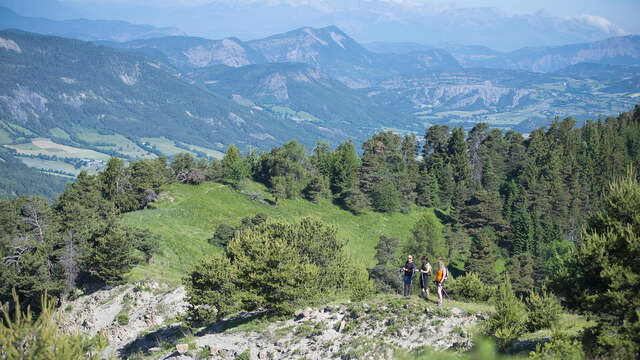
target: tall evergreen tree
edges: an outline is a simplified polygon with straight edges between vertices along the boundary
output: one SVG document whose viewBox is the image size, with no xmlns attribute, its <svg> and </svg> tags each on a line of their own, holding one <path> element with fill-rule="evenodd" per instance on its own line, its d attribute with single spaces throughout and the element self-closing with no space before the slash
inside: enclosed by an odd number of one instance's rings
<svg viewBox="0 0 640 360">
<path fill-rule="evenodd" d="M 495 259 L 492 253 L 492 250 L 495 239 L 495 235 L 491 229 L 487 227 L 481 230 L 478 234 L 473 237 L 471 247 L 471 253 L 465 267 L 465 271 L 475 273 L 484 281 L 492 284 L 496 282 L 496 275 L 494 269 L 495 263 Z"/>
<path fill-rule="evenodd" d="M 417 259 L 425 255 L 433 264 L 440 258 L 446 258 L 448 254 L 448 249 L 445 243 L 442 226 L 435 215 L 430 212 L 424 214 L 419 218 L 411 229 L 409 237 L 404 249 L 402 257 L 406 254 L 413 254 Z"/>
<path fill-rule="evenodd" d="M 360 167 L 360 160 L 357 155 L 355 148 L 352 142 L 349 140 L 339 145 L 335 152 L 334 159 L 332 162 L 331 173 L 331 190 L 335 197 L 343 202 L 346 197 L 346 191 L 358 180 L 358 170 Z"/>
</svg>

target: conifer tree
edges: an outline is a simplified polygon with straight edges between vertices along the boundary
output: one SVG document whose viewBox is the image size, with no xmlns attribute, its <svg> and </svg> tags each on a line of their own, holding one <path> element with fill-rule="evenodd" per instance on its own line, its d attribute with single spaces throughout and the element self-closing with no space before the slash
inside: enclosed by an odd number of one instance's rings
<svg viewBox="0 0 640 360">
<path fill-rule="evenodd" d="M 488 227 L 481 230 L 478 234 L 473 237 L 471 247 L 471 253 L 464 269 L 469 273 L 472 272 L 477 274 L 484 281 L 491 284 L 495 282 L 495 275 L 494 268 L 495 260 L 492 251 L 495 236 L 492 230 Z"/>
<path fill-rule="evenodd" d="M 453 128 L 448 145 L 448 155 L 453 168 L 453 174 L 456 184 L 466 182 L 469 180 L 469 163 L 465 138 L 465 132 L 463 127 L 461 126 Z"/>
<path fill-rule="evenodd" d="M 448 254 L 448 249 L 445 243 L 442 226 L 435 215 L 429 212 L 422 215 L 416 222 L 411 229 L 408 241 L 402 254 L 413 254 L 417 258 L 425 256 L 433 263 L 440 258 L 446 258 Z"/>
<path fill-rule="evenodd" d="M 358 178 L 358 170 L 360 166 L 360 160 L 357 155 L 355 148 L 352 142 L 349 140 L 339 145 L 335 152 L 334 158 L 331 169 L 331 190 L 334 196 L 342 201 L 346 198 L 346 192 Z"/>
<path fill-rule="evenodd" d="M 515 211 L 514 218 L 511 225 L 513 236 L 514 254 L 533 253 L 535 249 L 534 238 L 534 227 L 533 222 L 525 205 L 523 204 L 518 204 Z"/>
</svg>

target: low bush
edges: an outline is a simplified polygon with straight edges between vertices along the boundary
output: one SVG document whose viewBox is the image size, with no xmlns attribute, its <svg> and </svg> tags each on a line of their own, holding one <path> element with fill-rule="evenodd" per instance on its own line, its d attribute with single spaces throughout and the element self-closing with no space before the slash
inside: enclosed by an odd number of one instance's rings
<svg viewBox="0 0 640 360">
<path fill-rule="evenodd" d="M 516 340 L 521 335 L 526 331 L 526 327 L 527 315 L 525 306 L 514 294 L 509 277 L 507 276 L 504 283 L 500 287 L 496 301 L 495 308 L 495 312 L 491 315 L 487 321 L 486 328 L 488 334 L 494 337 L 499 347 L 504 350 Z"/>
<path fill-rule="evenodd" d="M 528 313 L 527 328 L 530 331 L 535 331 L 547 328 L 553 328 L 558 323 L 562 310 L 563 309 L 554 295 L 543 290 L 540 294 L 533 292 L 526 301 L 527 313 Z"/>
<path fill-rule="evenodd" d="M 351 273 L 349 281 L 349 291 L 350 297 L 352 301 L 361 301 L 365 299 L 375 293 L 376 288 L 373 282 L 370 278 L 368 273 L 363 267 L 355 266 Z"/>
<path fill-rule="evenodd" d="M 554 359 L 573 360 L 582 360 L 586 358 L 585 353 L 580 342 L 577 340 L 571 340 L 569 336 L 565 333 L 556 332 L 552 336 L 550 341 L 542 346 L 539 343 L 536 347 L 536 351 L 530 353 L 529 358 L 531 360 L 550 360 Z"/>
<path fill-rule="evenodd" d="M 122 312 L 118 314 L 116 318 L 116 321 L 119 325 L 124 326 L 128 325 L 130 320 L 127 314 L 123 312 Z"/>
<path fill-rule="evenodd" d="M 353 298 L 362 298 L 373 292 L 373 285 L 369 280 L 365 269 L 358 263 L 353 262 L 347 254 L 345 241 L 337 238 L 337 229 L 313 218 L 304 218 L 292 224 L 281 221 L 267 221 L 237 232 L 222 254 L 206 256 L 184 280 L 189 306 L 186 320 L 195 321 L 211 320 L 213 316 L 219 319 L 235 311 L 263 309 L 276 314 L 291 314 L 297 308 L 314 304 L 348 290 Z"/>
<path fill-rule="evenodd" d="M 478 275 L 474 273 L 470 273 L 454 279 L 451 277 L 447 280 L 446 285 L 447 292 L 454 298 L 466 301 L 485 302 L 495 298 L 496 297 L 497 287 L 493 285 L 487 285 L 486 283 L 479 279 Z"/>
</svg>

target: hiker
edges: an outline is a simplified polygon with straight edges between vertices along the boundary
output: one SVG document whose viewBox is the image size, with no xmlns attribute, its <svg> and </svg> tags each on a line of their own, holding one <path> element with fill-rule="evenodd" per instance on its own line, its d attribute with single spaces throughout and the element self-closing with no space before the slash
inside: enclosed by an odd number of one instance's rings
<svg viewBox="0 0 640 360">
<path fill-rule="evenodd" d="M 405 297 L 410 295 L 413 276 L 416 270 L 416 266 L 413 260 L 412 255 L 408 255 L 408 259 L 404 266 L 404 267 L 400 270 L 404 272 L 403 277 L 403 293 Z"/>
<path fill-rule="evenodd" d="M 420 270 L 420 282 L 422 290 L 422 294 L 426 294 L 427 298 L 430 294 L 429 293 L 428 285 L 429 281 L 429 276 L 431 275 L 432 271 L 432 267 L 425 256 L 424 255 L 421 259 L 422 263 Z"/>
<path fill-rule="evenodd" d="M 444 282 L 448 277 L 448 271 L 446 267 L 445 266 L 443 259 L 439 259 L 438 262 L 439 266 L 434 283 L 435 283 L 437 287 L 438 297 L 438 306 L 442 306 L 443 296 L 442 298 L 443 286 Z"/>
</svg>

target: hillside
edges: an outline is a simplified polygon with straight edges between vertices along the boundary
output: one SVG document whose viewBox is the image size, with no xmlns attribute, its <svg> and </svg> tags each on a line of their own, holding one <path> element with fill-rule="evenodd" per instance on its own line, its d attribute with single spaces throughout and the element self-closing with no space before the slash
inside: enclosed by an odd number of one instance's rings
<svg viewBox="0 0 640 360">
<path fill-rule="evenodd" d="M 80 19 L 59 21 L 43 18 L 22 16 L 6 7 L 0 7 L 0 29 L 17 29 L 47 35 L 52 35 L 91 41 L 97 40 L 128 41 L 135 39 L 149 38 L 176 35 L 183 35 L 183 32 L 175 28 L 168 27 L 158 28 L 153 26 L 133 24 L 124 21 L 94 20 Z"/>
<path fill-rule="evenodd" d="M 179 79 L 176 72 L 167 65 L 136 55 L 81 41 L 12 31 L 1 31 L 0 36 L 0 133 L 3 145 L 15 149 L 26 164 L 42 169 L 55 169 L 67 175 L 76 175 L 85 164 L 92 161 L 104 161 L 112 154 L 129 160 L 160 155 L 171 156 L 184 150 L 202 156 L 219 157 L 229 144 L 235 144 L 244 151 L 251 147 L 265 149 L 293 138 L 310 147 L 320 138 L 334 145 L 350 136 L 364 139 L 366 131 L 360 135 L 331 130 L 326 125 L 308 122 L 298 122 L 268 111 L 245 106 Z M 356 127 L 369 128 L 364 121 Z"/>
<path fill-rule="evenodd" d="M 173 36 L 171 37 L 162 37 L 153 39 L 137 40 L 122 43 L 112 42 L 103 42 L 103 44 L 116 48 L 143 54 L 154 59 L 168 63 L 182 70 L 188 70 L 215 65 L 223 65 L 235 67 L 265 62 L 264 56 L 251 48 L 243 42 L 236 38 L 227 38 L 220 40 L 212 40 L 203 38 L 182 36 Z"/>
<path fill-rule="evenodd" d="M 148 209 L 123 215 L 125 223 L 149 230 L 161 238 L 160 254 L 156 256 L 150 266 L 141 266 L 134 269 L 130 276 L 130 280 L 139 280 L 148 278 L 176 283 L 198 259 L 207 253 L 221 251 L 206 241 L 212 237 L 218 225 L 225 223 L 237 226 L 242 218 L 260 213 L 276 219 L 282 219 L 289 222 L 298 217 L 315 216 L 329 224 L 338 225 L 338 237 L 347 240 L 352 256 L 360 262 L 369 266 L 374 266 L 374 248 L 381 234 L 397 237 L 402 240 L 406 239 L 410 229 L 422 211 L 431 211 L 415 207 L 409 215 L 398 213 L 388 214 L 371 212 L 357 216 L 332 204 L 323 198 L 318 205 L 303 199 L 281 200 L 277 208 L 262 202 L 252 200 L 247 196 L 233 191 L 224 185 L 208 182 L 197 186 L 175 184 L 167 186 L 161 200 Z M 251 183 L 248 191 L 261 194 L 260 197 L 271 198 L 261 184 Z"/>
<path fill-rule="evenodd" d="M 364 94 L 348 87 L 320 70 L 301 63 L 268 63 L 234 68 L 220 66 L 198 69 L 186 75 L 197 83 L 213 92 L 235 100 L 241 104 L 246 99 L 279 116 L 298 122 L 312 122 L 324 127 L 329 131 L 343 133 L 357 139 L 366 136 L 367 129 L 397 126 L 408 123 L 409 117 L 403 117 L 374 101 Z"/>
<path fill-rule="evenodd" d="M 640 65 L 640 36 L 634 35 L 613 37 L 598 41 L 556 46 L 525 47 L 514 51 L 502 53 L 487 48 L 476 46 L 454 46 L 446 47 L 457 59 L 467 67 L 481 67 L 524 70 L 538 72 L 554 72 L 569 66 L 585 62 L 614 65 Z"/>
</svg>

